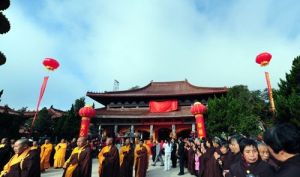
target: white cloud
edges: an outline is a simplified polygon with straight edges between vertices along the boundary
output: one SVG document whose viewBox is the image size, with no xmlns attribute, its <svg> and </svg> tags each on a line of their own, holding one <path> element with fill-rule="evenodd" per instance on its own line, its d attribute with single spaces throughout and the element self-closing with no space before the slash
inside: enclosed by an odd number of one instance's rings
<svg viewBox="0 0 300 177">
<path fill-rule="evenodd" d="M 53 104 L 66 109 L 77 98 L 85 94 L 87 90 L 97 91 L 112 90 L 114 79 L 120 80 L 120 89 L 126 89 L 135 85 L 145 86 L 150 80 L 158 81 L 181 80 L 186 78 L 195 85 L 208 86 L 232 86 L 238 84 L 248 85 L 252 89 L 262 89 L 266 86 L 262 70 L 254 61 L 257 54 L 264 51 L 268 51 L 273 54 L 273 59 L 269 67 L 273 88 L 290 68 L 293 58 L 298 55 L 298 48 L 300 40 L 297 28 L 293 23 L 299 10 L 295 5 L 287 12 L 275 14 L 281 6 L 273 1 L 236 1 L 224 4 L 218 3 L 211 5 L 211 1 L 197 1 L 198 5 L 192 1 L 104 1 L 92 0 L 85 4 L 80 1 L 57 1 L 49 0 L 35 13 L 25 17 L 21 6 L 15 6 L 8 15 L 16 28 L 3 37 L 1 44 L 9 59 L 7 64 L 1 67 L 0 73 L 1 85 L 5 85 L 5 95 L 2 102 L 19 107 L 27 105 L 32 107 L 36 104 L 36 100 L 44 71 L 40 69 L 40 60 L 46 56 L 57 57 L 61 63 L 61 68 L 52 75 L 43 102 L 46 106 Z M 285 7 L 293 6 L 282 2 Z M 7 73 L 11 77 L 3 77 Z M 286 28 L 280 27 L 282 23 Z"/>
</svg>

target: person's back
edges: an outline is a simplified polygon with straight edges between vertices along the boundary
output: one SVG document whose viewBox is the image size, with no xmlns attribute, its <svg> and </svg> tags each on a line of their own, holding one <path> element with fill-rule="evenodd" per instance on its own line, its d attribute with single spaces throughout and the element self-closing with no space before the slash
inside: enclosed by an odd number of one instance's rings
<svg viewBox="0 0 300 177">
<path fill-rule="evenodd" d="M 300 132 L 299 128 L 298 128 L 291 124 L 280 124 L 267 130 L 264 135 L 264 139 L 265 143 L 269 146 L 270 154 L 276 159 L 281 162 L 282 162 L 280 167 L 278 171 L 276 173 L 275 177 L 299 177 L 300 175 Z"/>
</svg>

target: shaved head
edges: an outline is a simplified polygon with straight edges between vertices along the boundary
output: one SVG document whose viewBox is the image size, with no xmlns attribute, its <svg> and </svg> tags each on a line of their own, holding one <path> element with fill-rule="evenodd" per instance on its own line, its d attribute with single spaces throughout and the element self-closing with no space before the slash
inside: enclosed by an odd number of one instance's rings
<svg viewBox="0 0 300 177">
<path fill-rule="evenodd" d="M 1 140 L 1 144 L 6 144 L 8 142 L 7 138 L 2 138 Z"/>
<path fill-rule="evenodd" d="M 79 137 L 77 140 L 77 145 L 78 147 L 82 147 L 86 145 L 87 143 L 87 138 L 85 137 Z"/>
<path fill-rule="evenodd" d="M 107 137 L 106 141 L 106 145 L 108 145 L 108 146 L 113 144 L 113 138 L 111 137 Z"/>
<path fill-rule="evenodd" d="M 130 139 L 128 137 L 125 141 L 125 145 L 130 145 Z"/>
<path fill-rule="evenodd" d="M 26 149 L 29 147 L 29 140 L 24 138 L 17 140 L 14 144 L 14 150 L 16 154 L 20 154 L 21 153 Z"/>
</svg>

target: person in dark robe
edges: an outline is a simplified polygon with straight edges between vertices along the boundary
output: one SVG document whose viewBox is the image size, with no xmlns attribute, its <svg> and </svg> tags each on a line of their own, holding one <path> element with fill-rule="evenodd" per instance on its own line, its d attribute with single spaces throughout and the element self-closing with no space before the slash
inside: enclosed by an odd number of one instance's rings
<svg viewBox="0 0 300 177">
<path fill-rule="evenodd" d="M 188 156 L 188 151 L 190 147 L 190 142 L 186 139 L 184 139 L 185 146 L 184 147 L 184 163 L 185 161 L 184 166 L 185 168 L 189 169 L 188 166 L 189 162 L 188 164 L 189 157 Z"/>
<path fill-rule="evenodd" d="M 229 141 L 229 147 L 232 153 L 230 153 L 231 158 L 230 156 L 231 162 L 229 163 L 233 164 L 239 162 L 241 159 L 241 155 L 240 151 L 239 142 L 241 139 L 239 137 L 235 136 L 234 136 L 230 138 Z"/>
<path fill-rule="evenodd" d="M 91 177 L 92 162 L 91 153 L 92 153 L 89 145 L 87 142 L 87 138 L 85 137 L 79 137 L 77 140 L 77 147 L 72 151 L 71 155 L 67 161 L 65 163 L 63 169 L 64 167 L 64 172 L 62 177 Z"/>
<path fill-rule="evenodd" d="M 112 137 L 108 137 L 106 140 L 106 146 L 100 151 L 98 155 L 99 167 L 98 174 L 99 172 L 99 177 L 119 177 L 120 175 L 120 168 L 119 153 L 117 148 L 113 143 L 113 139 Z"/>
<path fill-rule="evenodd" d="M 178 150 L 179 162 L 180 170 L 178 174 L 179 175 L 184 175 L 184 167 L 185 161 L 184 163 L 185 155 L 185 146 L 184 148 L 185 144 L 186 143 L 184 143 L 182 138 L 179 138 L 179 146 Z"/>
<path fill-rule="evenodd" d="M 178 143 L 174 140 L 176 139 L 171 139 L 172 149 L 171 154 L 172 168 L 176 168 L 177 164 L 177 159 L 178 147 Z"/>
<path fill-rule="evenodd" d="M 211 139 L 209 138 L 207 138 L 206 141 L 205 146 L 206 144 L 206 151 L 203 156 L 204 160 L 204 166 L 203 177 L 221 177 L 222 175 L 221 169 L 216 159 L 215 158 L 214 153 L 215 155 L 215 147 L 214 147 Z"/>
<path fill-rule="evenodd" d="M 120 177 L 131 177 L 133 176 L 133 172 L 134 156 L 134 150 L 131 144 L 130 143 L 130 139 L 126 139 L 125 141 L 125 145 L 120 148 Z"/>
<path fill-rule="evenodd" d="M 195 145 L 193 141 L 190 141 L 190 147 L 188 149 L 188 170 L 191 175 L 194 175 L 195 173 L 195 167 L 194 169 L 195 165 L 195 161 L 194 157 L 195 153 Z"/>
<path fill-rule="evenodd" d="M 279 124 L 267 130 L 264 134 L 264 140 L 267 145 L 271 155 L 277 160 L 281 162 L 281 165 L 279 169 L 274 176 L 275 177 L 298 177 L 300 174 L 300 129 L 291 124 L 283 123 L 285 124 Z"/>
<path fill-rule="evenodd" d="M 72 152 L 77 146 L 76 142 L 76 138 L 74 138 L 70 141 L 72 142 L 68 142 L 67 145 L 66 153 L 65 160 L 69 159 L 70 156 Z"/>
<path fill-rule="evenodd" d="M 36 150 L 33 152 L 37 152 L 39 155 L 41 150 L 40 148 L 37 142 L 38 141 L 33 141 L 32 143 L 31 150 Z"/>
<path fill-rule="evenodd" d="M 156 154 L 156 142 L 157 141 L 153 140 L 151 148 L 152 160 L 152 162 L 155 162 Z"/>
<path fill-rule="evenodd" d="M 145 141 L 141 140 L 139 141 L 139 145 L 136 146 L 135 151 L 135 177 L 146 177 L 146 173 L 148 168 L 148 154 L 147 149 L 144 144 L 144 142 Z"/>
<path fill-rule="evenodd" d="M 10 159 L 13 155 L 14 153 L 13 149 L 9 143 L 8 139 L 7 138 L 3 138 L 1 141 L 0 148 L 0 171 L 2 171 L 4 166 Z"/>
<path fill-rule="evenodd" d="M 35 150 L 30 148 L 28 139 L 20 139 L 15 142 L 14 147 L 15 154 L 10 160 L 4 167 L 3 171 L 0 174 L 1 177 L 39 177 L 41 176 L 40 169 L 40 160 L 39 153 Z"/>
<path fill-rule="evenodd" d="M 215 158 L 220 166 L 220 168 L 222 169 L 222 173 L 224 177 L 225 176 L 229 173 L 230 166 L 233 164 L 231 164 L 232 158 L 231 160 L 232 156 L 231 151 L 229 149 L 229 145 L 227 141 L 223 141 L 222 143 L 221 141 L 220 148 L 220 153 L 216 153 L 215 156 Z"/>
<path fill-rule="evenodd" d="M 254 140 L 244 138 L 246 139 L 241 140 L 240 145 L 240 150 L 242 154 L 242 159 L 241 161 L 234 164 L 230 167 L 229 174 L 228 176 L 231 177 L 273 177 L 275 173 L 273 169 L 270 165 L 260 159 L 258 151 L 257 144 Z"/>
</svg>

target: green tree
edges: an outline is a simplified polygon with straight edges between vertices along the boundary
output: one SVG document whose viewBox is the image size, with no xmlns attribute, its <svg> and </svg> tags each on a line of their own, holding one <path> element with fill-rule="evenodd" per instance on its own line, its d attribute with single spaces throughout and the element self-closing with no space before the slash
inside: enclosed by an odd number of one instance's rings
<svg viewBox="0 0 300 177">
<path fill-rule="evenodd" d="M 290 122 L 297 125 L 299 128 L 300 126 L 300 56 L 297 56 L 293 61 L 292 68 L 289 73 L 286 74 L 285 80 L 281 79 L 279 85 L 279 90 L 275 91 L 274 93 L 274 97 L 276 108 L 277 113 L 276 116 L 276 122 Z"/>
<path fill-rule="evenodd" d="M 49 113 L 47 108 L 45 107 L 39 111 L 38 116 L 36 119 L 33 130 L 37 136 L 53 136 L 54 124 L 54 122 Z"/>
<path fill-rule="evenodd" d="M 19 115 L 10 114 L 7 112 L 5 112 L 0 114 L 0 137 L 17 138 L 19 138 L 20 137 L 19 132 L 20 127 L 22 126 L 25 121 L 25 119 L 22 114 L 21 116 Z M 7 107 L 7 111 L 9 109 L 8 106 L 4 106 Z"/>
<path fill-rule="evenodd" d="M 300 95 L 300 56 L 297 56 L 293 61 L 292 67 L 290 71 L 290 73 L 286 73 L 286 77 L 285 80 L 280 79 L 278 94 L 284 96 L 289 96 L 294 92 L 298 95 Z"/>
<path fill-rule="evenodd" d="M 70 109 L 67 113 L 67 114 L 62 117 L 56 122 L 55 127 L 55 132 L 57 137 L 61 138 L 65 138 L 70 139 L 74 137 L 77 137 L 79 132 L 80 126 L 81 116 L 80 118 L 78 111 L 79 113 L 80 108 L 84 107 L 85 105 L 85 100 L 83 96 L 82 98 L 76 99 L 74 105 L 73 103 Z"/>
<path fill-rule="evenodd" d="M 228 93 L 220 98 L 216 97 L 208 100 L 208 118 L 206 119 L 207 131 L 211 136 L 219 135 L 222 133 L 229 134 L 240 133 L 248 136 L 251 135 L 257 135 L 260 131 L 259 126 L 262 121 L 264 116 L 268 116 L 267 110 L 268 108 L 263 98 L 264 94 L 259 91 L 249 91 L 247 86 L 239 85 L 240 86 L 235 86 L 229 89 Z"/>
</svg>

